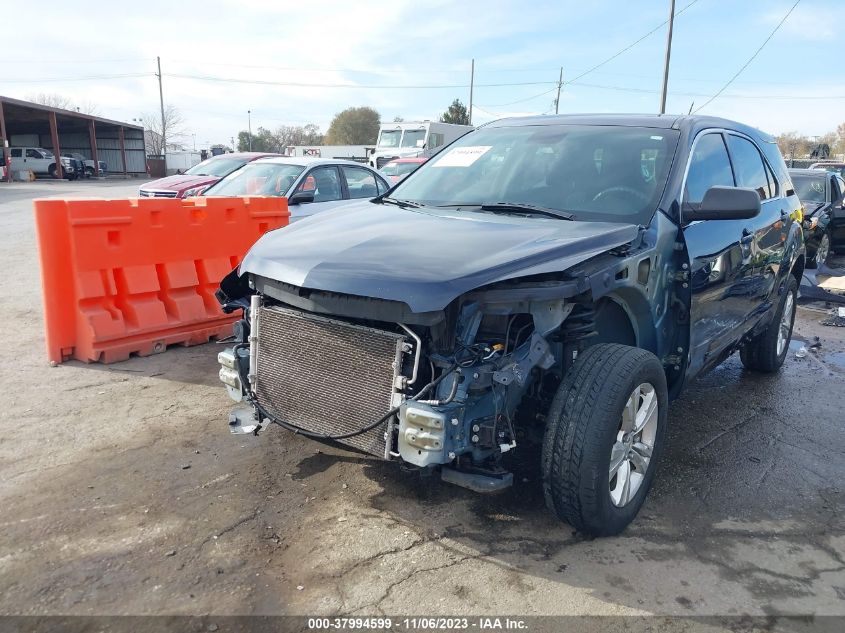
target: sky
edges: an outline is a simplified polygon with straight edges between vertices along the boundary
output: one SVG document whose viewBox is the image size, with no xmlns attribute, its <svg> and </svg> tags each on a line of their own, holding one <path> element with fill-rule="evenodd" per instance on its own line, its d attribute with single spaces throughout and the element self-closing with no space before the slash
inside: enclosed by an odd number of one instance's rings
<svg viewBox="0 0 845 633">
<path fill-rule="evenodd" d="M 164 100 L 181 111 L 187 147 L 226 143 L 247 127 L 247 110 L 251 111 L 252 128 L 315 123 L 325 132 L 333 116 L 350 105 L 375 107 L 383 121 L 437 119 L 456 97 L 468 105 L 471 61 L 475 59 L 474 125 L 506 116 L 552 113 L 561 66 L 564 80 L 559 112 L 658 112 L 667 30 L 669 0 L 461 0 L 313 0 L 304 3 L 285 0 L 160 0 L 96 2 L 78 0 L 68 3 L 15 3 L 14 11 L 3 10 L 4 53 L 0 59 L 0 94 L 21 99 L 37 93 L 53 93 L 96 105 L 98 115 L 127 122 L 159 111 L 156 57 L 161 57 Z M 824 134 L 845 121 L 845 84 L 837 60 L 845 44 L 845 0 L 803 0 L 741 76 L 699 112 L 739 120 L 774 134 L 793 131 L 812 136 Z M 796 0 L 677 0 L 666 112 L 683 113 L 699 108 L 745 64 L 789 10 Z M 583 73 L 630 47 L 588 74 Z"/>
</svg>

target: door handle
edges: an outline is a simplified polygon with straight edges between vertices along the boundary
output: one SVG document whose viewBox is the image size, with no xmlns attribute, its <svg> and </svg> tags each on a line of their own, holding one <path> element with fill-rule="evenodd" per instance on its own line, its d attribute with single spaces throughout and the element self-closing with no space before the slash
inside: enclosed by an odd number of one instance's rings
<svg viewBox="0 0 845 633">
<path fill-rule="evenodd" d="M 740 239 L 740 244 L 749 244 L 753 241 L 754 235 L 749 229 L 745 228 L 742 232 L 742 236 Z"/>
</svg>

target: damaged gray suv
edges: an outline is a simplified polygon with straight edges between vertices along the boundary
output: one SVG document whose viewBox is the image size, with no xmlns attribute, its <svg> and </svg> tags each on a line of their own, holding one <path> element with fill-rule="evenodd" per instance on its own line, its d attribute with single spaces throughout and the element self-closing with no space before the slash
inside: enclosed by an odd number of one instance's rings
<svg viewBox="0 0 845 633">
<path fill-rule="evenodd" d="M 316 440 L 332 440 L 421 471 L 439 471 L 444 480 L 481 492 L 502 490 L 513 482 L 508 460 L 524 445 L 541 444 L 543 487 L 549 509 L 586 535 L 616 535 L 634 519 L 649 489 L 666 439 L 668 404 L 688 381 L 738 351 L 747 369 L 773 373 L 783 364 L 792 332 L 798 284 L 805 264 L 800 204 L 776 144 L 760 131 L 726 120 L 696 116 L 594 116 L 508 118 L 483 126 L 453 143 L 384 195 L 316 216 L 264 235 L 222 284 L 217 295 L 226 311 L 244 310 L 235 328 L 235 346 L 219 355 L 221 379 L 238 405 L 229 417 L 232 432 L 253 433 L 271 423 Z"/>
</svg>

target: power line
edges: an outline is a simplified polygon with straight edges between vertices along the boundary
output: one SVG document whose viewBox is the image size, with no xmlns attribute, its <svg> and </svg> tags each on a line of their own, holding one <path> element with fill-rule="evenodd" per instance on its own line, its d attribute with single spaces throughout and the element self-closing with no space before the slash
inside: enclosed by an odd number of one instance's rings
<svg viewBox="0 0 845 633">
<path fill-rule="evenodd" d="M 635 46 L 659 30 L 669 22 L 665 20 L 657 26 L 631 44 L 587 70 L 578 75 L 567 83 L 575 83 L 581 78 L 594 71 L 604 65 L 615 59 Z M 681 14 L 698 2 L 700 0 L 693 0 L 674 14 L 676 17 Z"/>
<path fill-rule="evenodd" d="M 258 85 L 269 85 L 295 87 L 318 88 L 376 89 L 382 90 L 387 89 L 452 89 L 469 88 L 471 84 L 430 84 L 408 85 L 337 83 L 318 83 L 292 82 L 224 77 L 178 73 L 165 73 L 164 76 L 193 80 Z M 536 82 L 522 82 L 475 84 L 476 87 L 504 87 L 550 85 L 557 85 L 557 82 L 549 81 L 538 81 Z"/>
<path fill-rule="evenodd" d="M 795 2 L 769 35 L 755 52 L 731 78 L 711 97 L 701 106 L 694 111 L 697 113 L 721 95 L 728 86 L 747 68 L 782 26 L 801 1 L 797 0 Z"/>
<path fill-rule="evenodd" d="M 492 107 L 492 108 L 508 106 L 532 100 L 552 93 L 557 91 L 557 86 L 558 82 L 553 82 L 556 86 L 550 90 L 518 100 L 505 103 L 497 104 L 493 104 L 483 107 Z"/>
<path fill-rule="evenodd" d="M 71 77 L 42 78 L 38 79 L 4 79 L 0 80 L 4 83 L 31 83 L 68 82 L 112 79 L 145 77 L 154 76 L 154 73 L 146 72 L 142 73 L 127 73 L 104 75 L 95 75 Z"/>
</svg>

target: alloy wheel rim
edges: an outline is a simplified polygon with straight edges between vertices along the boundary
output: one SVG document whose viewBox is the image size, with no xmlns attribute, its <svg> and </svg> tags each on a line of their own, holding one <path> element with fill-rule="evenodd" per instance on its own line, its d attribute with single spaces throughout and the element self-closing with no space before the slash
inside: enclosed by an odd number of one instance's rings
<svg viewBox="0 0 845 633">
<path fill-rule="evenodd" d="M 829 254 L 830 247 L 829 246 L 829 239 L 826 233 L 821 238 L 818 248 L 816 252 L 816 265 L 818 266 L 824 264 Z"/>
<path fill-rule="evenodd" d="M 785 300 L 784 307 L 778 330 L 777 347 L 777 352 L 778 356 L 784 353 L 791 334 L 792 318 L 794 310 L 794 293 L 789 291 Z"/>
<path fill-rule="evenodd" d="M 611 451 L 609 469 L 609 491 L 612 503 L 618 507 L 624 507 L 635 497 L 643 483 L 653 454 L 659 415 L 659 408 L 657 392 L 651 383 L 641 383 L 630 394 L 623 409 L 619 429 Z"/>
</svg>

